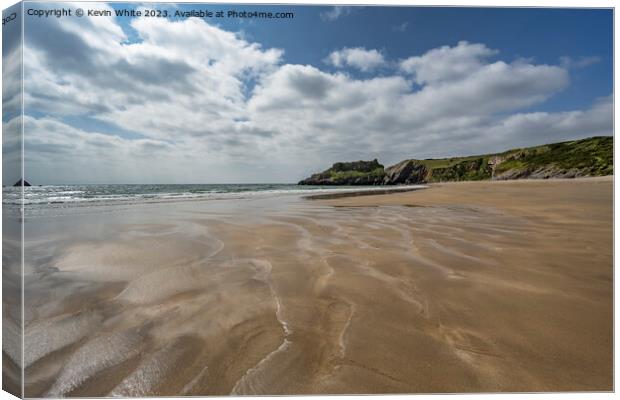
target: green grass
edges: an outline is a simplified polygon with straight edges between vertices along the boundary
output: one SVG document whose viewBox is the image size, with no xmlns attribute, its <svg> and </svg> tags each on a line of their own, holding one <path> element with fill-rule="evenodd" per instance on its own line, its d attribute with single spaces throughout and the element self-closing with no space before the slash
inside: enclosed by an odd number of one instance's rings
<svg viewBox="0 0 620 400">
<path fill-rule="evenodd" d="M 421 179 L 431 182 L 451 181 L 484 180 L 496 177 L 500 174 L 508 172 L 507 176 L 527 177 L 536 170 L 551 171 L 551 177 L 556 170 L 561 171 L 577 170 L 579 176 L 600 176 L 613 174 L 613 137 L 602 136 L 585 139 L 524 148 L 513 149 L 498 153 L 436 159 L 410 160 L 425 166 L 428 171 Z M 330 179 L 336 184 L 381 184 L 386 174 L 384 168 L 376 159 L 371 161 L 360 161 L 336 163 L 329 169 L 319 174 Z M 490 163 L 492 158 L 496 163 L 498 158 L 504 160 L 494 168 Z"/>
<path fill-rule="evenodd" d="M 338 162 L 334 164 L 329 170 L 331 172 L 346 172 L 353 171 L 365 173 L 371 173 L 378 169 L 383 170 L 384 167 L 375 159 L 371 161 L 364 161 L 342 162 Z"/>
<path fill-rule="evenodd" d="M 338 171 L 330 170 L 329 173 L 331 178 L 337 181 L 341 181 L 348 180 L 365 177 L 382 178 L 385 174 L 383 167 L 379 167 L 369 172 L 364 172 L 351 170 L 345 171 Z"/>
<path fill-rule="evenodd" d="M 437 159 L 414 160 L 424 165 L 430 169 L 451 167 L 462 162 L 467 161 L 475 160 L 485 156 L 477 155 L 475 156 L 457 157 Z"/>
<path fill-rule="evenodd" d="M 520 160 L 507 160 L 500 164 L 496 167 L 495 172 L 496 174 L 504 172 L 513 169 L 521 169 L 526 168 L 527 165 L 522 161 Z"/>
<path fill-rule="evenodd" d="M 512 170 L 534 171 L 543 168 L 554 168 L 562 170 L 576 169 L 587 175 L 597 176 L 613 174 L 613 137 L 594 137 L 586 139 L 524 148 L 513 149 L 498 153 L 461 157 L 455 157 L 439 159 L 416 160 L 431 170 L 430 181 L 445 181 L 476 180 L 491 179 L 492 171 L 487 161 L 492 157 L 499 157 L 507 159 L 495 167 L 495 175 Z"/>
<path fill-rule="evenodd" d="M 496 169 L 496 174 L 513 169 L 522 169 L 535 170 L 539 168 L 578 169 L 589 175 L 606 175 L 613 174 L 613 137 L 594 137 L 587 139 L 558 143 L 513 151 L 514 159 L 509 159 L 498 165 Z"/>
<path fill-rule="evenodd" d="M 491 178 L 492 172 L 488 157 L 469 157 L 465 159 L 463 158 L 458 162 L 450 162 L 449 166 L 431 169 L 430 180 L 432 182 L 449 181 L 461 181 L 482 180 Z"/>
</svg>

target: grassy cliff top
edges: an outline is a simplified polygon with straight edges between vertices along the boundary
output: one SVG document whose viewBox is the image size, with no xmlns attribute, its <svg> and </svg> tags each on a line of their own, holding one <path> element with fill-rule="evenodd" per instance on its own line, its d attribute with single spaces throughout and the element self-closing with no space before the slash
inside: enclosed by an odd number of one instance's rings
<svg viewBox="0 0 620 400">
<path fill-rule="evenodd" d="M 451 167 L 464 161 L 470 161 L 482 158 L 490 158 L 494 157 L 505 158 L 509 158 L 520 153 L 526 156 L 528 162 L 532 164 L 547 164 L 551 162 L 556 162 L 560 164 L 559 166 L 565 168 L 570 168 L 592 162 L 592 156 L 599 162 L 605 164 L 613 164 L 613 136 L 598 136 L 585 139 L 555 143 L 531 147 L 511 149 L 500 153 L 494 153 L 457 157 L 431 159 L 413 160 L 422 164 L 431 169 Z"/>
<path fill-rule="evenodd" d="M 583 176 L 600 176 L 613 174 L 613 136 L 599 136 L 585 139 L 555 143 L 531 147 L 511 149 L 503 152 L 468 156 L 431 159 L 408 159 L 386 169 L 377 160 L 334 163 L 332 167 L 301 182 L 303 184 L 392 184 L 494 179 L 551 178 L 567 178 Z"/>
</svg>

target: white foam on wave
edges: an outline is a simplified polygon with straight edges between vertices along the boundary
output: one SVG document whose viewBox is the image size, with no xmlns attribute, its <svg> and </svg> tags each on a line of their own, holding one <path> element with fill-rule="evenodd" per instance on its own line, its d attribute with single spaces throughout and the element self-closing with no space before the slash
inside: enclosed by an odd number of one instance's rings
<svg viewBox="0 0 620 400">
<path fill-rule="evenodd" d="M 98 203 L 132 203 L 191 200 L 206 200 L 247 199 L 259 197 L 266 197 L 284 195 L 304 195 L 319 194 L 384 191 L 398 191 L 418 189 L 426 186 L 420 185 L 404 186 L 342 187 L 300 188 L 272 189 L 243 191 L 207 190 L 199 192 L 172 192 L 150 193 L 104 194 L 89 194 L 82 190 L 49 191 L 39 190 L 35 192 L 27 191 L 23 199 L 19 193 L 6 193 L 3 199 L 4 204 L 19 204 L 30 205 L 61 204 L 69 204 L 80 205 Z"/>
</svg>

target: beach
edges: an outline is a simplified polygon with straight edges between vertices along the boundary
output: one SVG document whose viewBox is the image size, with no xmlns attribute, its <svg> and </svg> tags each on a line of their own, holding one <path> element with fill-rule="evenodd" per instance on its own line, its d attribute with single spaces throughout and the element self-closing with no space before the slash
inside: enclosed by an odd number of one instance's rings
<svg viewBox="0 0 620 400">
<path fill-rule="evenodd" d="M 25 213 L 25 353 L 25 396 L 32 397 L 269 394 L 292 394 L 613 391 L 613 177 L 561 180 L 442 183 L 407 192 L 331 198 L 281 194 L 256 198 L 52 208 L 43 212 Z"/>
</svg>

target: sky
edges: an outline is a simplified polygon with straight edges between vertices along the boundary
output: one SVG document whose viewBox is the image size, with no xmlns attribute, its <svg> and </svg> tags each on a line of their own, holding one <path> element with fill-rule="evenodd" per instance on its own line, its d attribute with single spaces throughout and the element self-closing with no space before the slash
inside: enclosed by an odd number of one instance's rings
<svg viewBox="0 0 620 400">
<path fill-rule="evenodd" d="M 27 4 L 27 8 L 47 9 L 61 7 L 108 10 L 155 8 L 169 12 L 194 10 L 294 12 L 292 19 L 76 17 L 52 18 L 25 17 L 24 72 L 24 134 L 26 178 L 34 184 L 109 183 L 293 183 L 338 161 L 379 159 L 386 166 L 408 158 L 426 158 L 476 154 L 613 133 L 612 10 L 599 9 L 422 8 L 416 7 L 233 6 L 229 5 L 105 3 Z M 18 125 L 18 117 L 3 120 L 5 130 Z"/>
<path fill-rule="evenodd" d="M 19 16 L 19 6 L 15 5 L 3 10 L 3 19 L 7 21 L 3 27 L 2 44 L 3 65 L 2 72 L 2 91 L 3 95 L 2 108 L 3 127 L 2 132 L 2 175 L 3 185 L 14 185 L 22 176 L 22 127 L 19 119 L 22 114 L 21 77 L 21 20 Z"/>
</svg>

